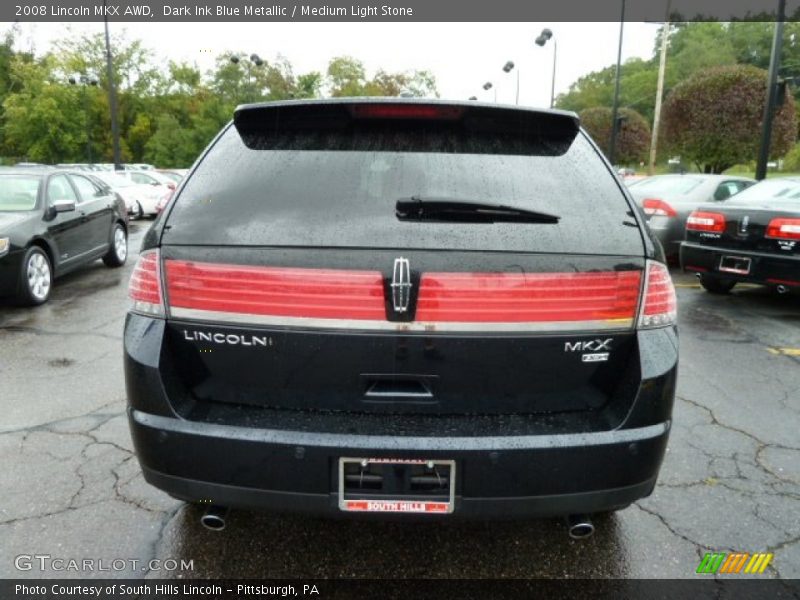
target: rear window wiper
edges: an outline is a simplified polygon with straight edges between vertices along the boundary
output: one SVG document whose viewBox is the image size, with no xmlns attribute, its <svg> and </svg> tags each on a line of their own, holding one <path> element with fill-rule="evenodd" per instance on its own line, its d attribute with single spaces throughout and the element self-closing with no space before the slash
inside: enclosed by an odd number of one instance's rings
<svg viewBox="0 0 800 600">
<path fill-rule="evenodd" d="M 399 220 L 404 221 L 462 222 L 475 223 L 487 223 L 506 222 L 556 224 L 560 221 L 560 216 L 536 211 L 497 204 L 478 202 L 452 198 L 413 196 L 409 198 L 400 199 L 396 203 L 396 215 Z"/>
</svg>

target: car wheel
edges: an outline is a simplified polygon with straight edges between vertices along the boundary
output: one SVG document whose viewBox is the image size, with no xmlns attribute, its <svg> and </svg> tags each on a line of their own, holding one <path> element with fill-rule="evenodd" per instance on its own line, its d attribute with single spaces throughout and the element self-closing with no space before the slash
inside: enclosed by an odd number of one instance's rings
<svg viewBox="0 0 800 600">
<path fill-rule="evenodd" d="M 39 246 L 31 246 L 23 256 L 19 291 L 16 299 L 23 305 L 41 305 L 49 298 L 53 280 L 51 263 L 46 253 Z"/>
<path fill-rule="evenodd" d="M 136 202 L 137 206 L 137 209 L 136 218 L 140 220 L 144 218 L 144 211 L 142 206 L 140 202 L 138 201 Z"/>
<path fill-rule="evenodd" d="M 127 235 L 124 227 L 119 223 L 115 223 L 112 231 L 111 242 L 111 246 L 107 254 L 103 257 L 103 261 L 106 266 L 113 267 L 117 267 L 122 266 L 125 262 L 128 254 L 127 243 Z"/>
<path fill-rule="evenodd" d="M 722 279 L 716 277 L 705 275 L 701 275 L 700 280 L 701 286 L 707 291 L 714 294 L 727 294 L 736 284 L 736 282 L 732 280 Z"/>
</svg>

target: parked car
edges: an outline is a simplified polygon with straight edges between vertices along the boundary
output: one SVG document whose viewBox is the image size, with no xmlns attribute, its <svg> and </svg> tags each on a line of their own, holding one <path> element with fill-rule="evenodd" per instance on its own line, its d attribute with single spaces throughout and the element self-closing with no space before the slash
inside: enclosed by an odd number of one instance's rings
<svg viewBox="0 0 800 600">
<path fill-rule="evenodd" d="M 628 188 L 645 213 L 648 225 L 664 247 L 668 260 L 677 261 L 681 242 L 683 242 L 687 216 L 702 203 L 723 201 L 755 183 L 753 179 L 726 175 L 684 174 L 682 175 L 662 175 L 650 177 L 630 184 Z"/>
<path fill-rule="evenodd" d="M 681 264 L 684 270 L 697 272 L 702 286 L 711 293 L 727 293 L 740 281 L 775 287 L 780 292 L 800 288 L 800 178 L 787 177 L 765 180 L 753 186 L 722 204 L 703 204 L 690 214 L 687 223 L 686 240 L 681 246 Z"/>
<path fill-rule="evenodd" d="M 127 208 L 128 214 L 141 218 L 148 216 L 155 216 L 158 212 L 157 207 L 160 201 L 166 196 L 171 195 L 172 191 L 168 187 L 146 183 L 136 183 L 131 179 L 120 175 L 120 171 L 111 172 L 101 171 L 91 174 L 101 182 L 109 187 L 116 193 L 121 196 Z"/>
<path fill-rule="evenodd" d="M 137 184 L 167 187 L 171 190 L 176 189 L 176 184 L 172 179 L 161 174 L 154 170 L 147 171 L 135 170 L 125 170 L 121 171 L 116 171 L 116 175 L 128 179 Z"/>
<path fill-rule="evenodd" d="M 124 359 L 131 434 L 146 481 L 180 499 L 213 501 L 202 523 L 221 529 L 226 506 L 333 514 L 406 513 L 460 517 L 571 515 L 570 535 L 583 538 L 594 530 L 586 514 L 620 509 L 653 491 L 669 434 L 677 368 L 676 299 L 663 254 L 614 172 L 573 113 L 484 104 L 391 98 L 285 102 L 241 106 L 148 231 L 130 283 L 131 309 L 126 319 Z"/>
<path fill-rule="evenodd" d="M 13 297 L 22 304 L 37 305 L 47 301 L 55 278 L 99 258 L 109 267 L 118 267 L 125 263 L 127 256 L 127 214 L 123 202 L 106 188 L 101 187 L 85 174 L 60 170 L 37 170 L 26 168 L 0 171 L 0 295 Z"/>
<path fill-rule="evenodd" d="M 181 182 L 188 172 L 188 169 L 158 169 L 157 172 L 173 181 L 176 185 Z"/>
</svg>

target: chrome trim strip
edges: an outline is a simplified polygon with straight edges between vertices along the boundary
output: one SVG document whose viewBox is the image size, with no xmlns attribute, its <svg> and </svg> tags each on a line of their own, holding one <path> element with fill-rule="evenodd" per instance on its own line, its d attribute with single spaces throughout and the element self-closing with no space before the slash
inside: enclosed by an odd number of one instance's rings
<svg viewBox="0 0 800 600">
<path fill-rule="evenodd" d="M 630 331 L 635 323 L 633 318 L 614 320 L 535 322 L 396 322 L 372 320 L 311 318 L 210 311 L 177 307 L 170 307 L 170 318 L 210 323 L 222 323 L 246 325 L 289 327 L 300 329 L 327 329 L 361 331 L 387 331 L 405 333 L 471 332 L 580 332 L 600 330 Z"/>
</svg>

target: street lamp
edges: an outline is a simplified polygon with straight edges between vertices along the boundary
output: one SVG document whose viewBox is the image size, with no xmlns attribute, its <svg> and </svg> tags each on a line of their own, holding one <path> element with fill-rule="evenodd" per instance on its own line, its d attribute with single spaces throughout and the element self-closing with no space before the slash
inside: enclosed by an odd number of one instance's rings
<svg viewBox="0 0 800 600">
<path fill-rule="evenodd" d="M 519 69 L 516 69 L 516 87 L 515 102 L 518 106 L 519 102 Z M 503 71 L 506 73 L 510 73 L 513 70 L 515 66 L 514 62 L 509 60 L 505 64 L 503 67 Z"/>
<path fill-rule="evenodd" d="M 554 104 L 555 79 L 556 75 L 557 59 L 557 40 L 553 36 L 553 32 L 548 28 L 544 28 L 540 34 L 535 40 L 536 44 L 541 47 L 544 47 L 547 41 L 551 39 L 553 40 L 553 48 L 554 46 L 553 59 L 552 76 L 551 91 L 550 108 L 553 108 Z"/>
<path fill-rule="evenodd" d="M 493 88 L 493 86 L 492 82 L 488 81 L 487 82 L 483 84 L 482 88 L 486 91 L 488 91 Z M 495 103 L 497 100 L 497 91 L 495 87 L 494 98 Z"/>
<path fill-rule="evenodd" d="M 88 164 L 92 164 L 91 137 L 91 132 L 89 114 L 89 100 L 87 92 L 87 86 L 97 87 L 98 83 L 97 77 L 81 74 L 77 76 L 71 76 L 67 79 L 70 85 L 83 85 L 82 93 L 84 102 L 86 134 L 86 145 Z"/>
<path fill-rule="evenodd" d="M 233 64 L 237 64 L 242 61 L 246 62 L 247 68 L 248 89 L 252 91 L 251 72 L 251 66 L 260 67 L 265 63 L 257 54 L 254 53 L 249 56 L 240 57 L 237 55 L 231 55 L 230 60 Z"/>
</svg>

